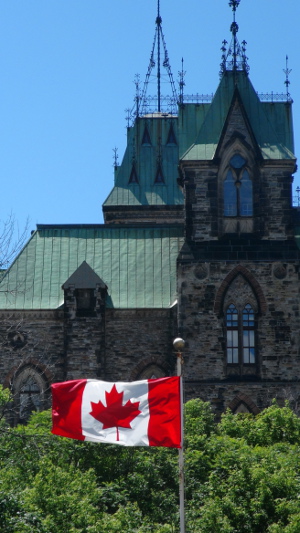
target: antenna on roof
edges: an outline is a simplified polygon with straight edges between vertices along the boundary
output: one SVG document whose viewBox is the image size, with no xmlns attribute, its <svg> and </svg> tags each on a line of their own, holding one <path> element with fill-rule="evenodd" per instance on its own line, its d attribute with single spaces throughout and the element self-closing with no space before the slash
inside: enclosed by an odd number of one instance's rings
<svg viewBox="0 0 300 533">
<path fill-rule="evenodd" d="M 157 0 L 157 11 L 155 35 L 148 68 L 141 96 L 140 97 L 141 109 L 139 109 L 140 114 L 145 114 L 149 105 L 155 100 L 157 104 L 155 111 L 160 112 L 162 111 L 162 107 L 166 108 L 165 102 L 167 102 L 167 107 L 171 108 L 171 113 L 173 107 L 177 105 L 178 100 L 172 73 L 165 41 L 162 29 L 162 19 L 160 15 L 160 0 Z M 167 98 L 162 96 L 161 89 L 162 76 L 161 75 L 161 65 L 165 68 L 167 72 L 172 91 L 172 97 Z M 156 97 L 147 97 L 148 87 L 152 70 L 156 65 L 156 75 L 157 93 Z M 163 62 L 161 58 L 161 50 L 163 53 Z M 153 103 L 151 106 L 151 111 L 153 111 Z"/>
<path fill-rule="evenodd" d="M 226 70 L 237 71 L 244 71 L 247 75 L 250 69 L 247 63 L 246 48 L 246 41 L 242 41 L 241 46 L 237 38 L 238 29 L 239 29 L 235 16 L 237 8 L 239 5 L 241 0 L 230 0 L 228 5 L 232 8 L 233 14 L 233 21 L 231 24 L 230 29 L 232 36 L 231 42 L 227 50 L 227 41 L 223 40 L 221 49 L 222 53 L 222 60 L 221 64 L 220 75 L 222 76 Z"/>
</svg>

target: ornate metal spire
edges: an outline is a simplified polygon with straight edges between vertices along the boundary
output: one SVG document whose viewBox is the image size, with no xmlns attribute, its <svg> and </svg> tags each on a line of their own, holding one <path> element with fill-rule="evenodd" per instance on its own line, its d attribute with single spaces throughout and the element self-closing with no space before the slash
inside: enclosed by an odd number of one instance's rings
<svg viewBox="0 0 300 533">
<path fill-rule="evenodd" d="M 292 100 L 291 99 L 289 91 L 290 80 L 289 79 L 289 74 L 291 73 L 292 69 L 289 69 L 288 66 L 288 57 L 286 54 L 286 67 L 287 68 L 283 69 L 283 73 L 284 72 L 286 76 L 284 84 L 285 84 L 286 88 L 286 100 L 288 101 Z"/>
<path fill-rule="evenodd" d="M 230 70 L 235 72 L 243 70 L 247 75 L 250 69 L 247 62 L 246 49 L 246 41 L 242 41 L 241 46 L 238 40 L 237 35 L 239 28 L 235 17 L 237 8 L 241 0 L 230 0 L 229 5 L 232 9 L 233 13 L 233 21 L 230 27 L 230 30 L 232 34 L 231 43 L 227 49 L 227 42 L 225 39 L 222 43 L 221 52 L 222 50 L 222 60 L 221 64 L 220 75 L 222 76 L 225 71 Z"/>
<path fill-rule="evenodd" d="M 153 45 L 150 57 L 150 60 L 142 92 L 136 96 L 136 106 L 135 115 L 138 116 L 148 113 L 159 112 L 176 112 L 178 99 L 171 69 L 167 50 L 162 28 L 162 19 L 160 15 L 160 0 L 157 0 L 157 12 L 155 33 Z M 162 77 L 162 67 L 167 71 L 170 87 L 171 85 L 172 96 L 163 96 L 161 91 Z M 147 94 L 152 73 L 152 72 L 156 65 L 156 96 L 149 96 Z"/>
<path fill-rule="evenodd" d="M 186 72 L 185 72 L 183 67 L 184 63 L 183 57 L 181 61 L 182 63 L 182 67 L 181 71 L 178 72 L 179 78 L 179 92 L 180 90 L 179 97 L 179 104 L 181 104 L 182 106 L 184 99 L 184 90 L 185 82 L 184 80 Z"/>
</svg>

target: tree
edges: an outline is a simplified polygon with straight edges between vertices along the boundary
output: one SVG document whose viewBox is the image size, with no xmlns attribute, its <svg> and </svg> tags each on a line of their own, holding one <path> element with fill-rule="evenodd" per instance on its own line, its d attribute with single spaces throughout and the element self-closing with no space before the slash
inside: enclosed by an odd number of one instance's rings
<svg viewBox="0 0 300 533">
<path fill-rule="evenodd" d="M 51 421 L 50 410 L 39 413 L 33 413 L 27 425 L 14 428 L 0 427 L 0 528 L 2 533 L 112 533 L 121 531 L 125 533 L 179 533 L 178 503 L 178 459 L 176 450 L 160 448 L 134 448 L 85 442 L 56 437 L 50 433 Z M 217 425 L 209 405 L 196 399 L 186 403 L 186 443 L 185 456 L 186 478 L 186 533 L 299 533 L 300 517 L 300 469 L 299 465 L 300 451 L 299 419 L 287 405 L 281 408 L 275 403 L 257 416 L 227 413 Z"/>
<path fill-rule="evenodd" d="M 27 219 L 24 229 L 20 231 L 14 215 L 11 213 L 6 220 L 2 221 L 0 219 L 0 271 L 5 269 L 9 266 L 16 256 L 22 249 L 26 241 L 28 233 L 28 225 L 29 221 Z"/>
<path fill-rule="evenodd" d="M 294 524 L 299 524 L 300 508 L 298 498 L 300 487 L 299 475 L 300 441 L 300 420 L 287 405 L 282 409 L 275 403 L 256 417 L 250 415 L 234 415 L 229 412 L 224 415 L 211 436 L 198 442 L 198 449 L 187 449 L 187 468 L 193 467 L 194 489 L 188 504 L 188 515 L 190 531 L 205 533 L 211 532 L 268 533 L 278 532 L 287 533 L 294 530 Z M 203 457 L 200 468 L 195 468 L 195 459 L 200 450 Z"/>
</svg>

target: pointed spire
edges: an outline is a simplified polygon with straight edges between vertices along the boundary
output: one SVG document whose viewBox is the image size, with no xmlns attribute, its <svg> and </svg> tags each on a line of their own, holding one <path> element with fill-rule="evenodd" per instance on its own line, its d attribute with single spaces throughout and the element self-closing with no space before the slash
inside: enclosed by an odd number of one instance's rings
<svg viewBox="0 0 300 533">
<path fill-rule="evenodd" d="M 136 105 L 136 117 L 150 112 L 174 112 L 175 108 L 177 112 L 177 102 L 178 100 L 172 73 L 165 41 L 162 29 L 162 19 L 160 13 L 160 0 L 157 0 L 157 14 L 155 24 L 156 24 L 154 40 L 147 72 L 146 77 L 141 95 L 138 95 L 139 105 Z M 171 97 L 166 97 L 162 95 L 161 85 L 162 83 L 162 67 L 166 70 L 169 80 L 169 84 L 171 85 L 172 95 Z M 147 95 L 151 74 L 156 65 L 156 96 L 152 97 Z"/>
<path fill-rule="evenodd" d="M 227 49 L 227 42 L 225 39 L 222 43 L 221 52 L 222 50 L 222 59 L 220 73 L 221 77 L 225 71 L 230 70 L 235 72 L 238 71 L 244 71 L 247 75 L 250 69 L 247 63 L 246 48 L 246 41 L 242 41 L 241 46 L 237 38 L 237 34 L 239 29 L 238 25 L 236 21 L 236 11 L 239 4 L 241 0 L 230 0 L 228 5 L 232 8 L 233 16 L 233 22 L 231 23 L 230 30 L 232 34 L 231 43 Z"/>
</svg>

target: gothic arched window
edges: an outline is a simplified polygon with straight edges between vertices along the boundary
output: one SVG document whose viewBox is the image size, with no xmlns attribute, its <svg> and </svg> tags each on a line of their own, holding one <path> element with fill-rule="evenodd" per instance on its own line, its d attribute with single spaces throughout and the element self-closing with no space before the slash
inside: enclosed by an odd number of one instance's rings
<svg viewBox="0 0 300 533">
<path fill-rule="evenodd" d="M 253 190 L 252 181 L 248 172 L 246 160 L 239 154 L 235 154 L 230 160 L 226 176 L 224 182 L 224 216 L 230 217 L 234 217 L 238 216 L 245 217 L 253 215 Z"/>
<path fill-rule="evenodd" d="M 45 397 L 47 386 L 45 381 L 40 372 L 31 366 L 26 366 L 18 373 L 13 382 L 13 395 L 16 407 L 16 416 L 15 423 L 26 423 L 32 412 L 41 411 L 45 406 Z"/>
<path fill-rule="evenodd" d="M 19 394 L 20 404 L 20 417 L 21 421 L 27 421 L 27 420 L 32 412 L 41 410 L 41 393 L 40 388 L 38 384 L 32 375 L 28 375 L 22 384 L 20 390 Z"/>
<path fill-rule="evenodd" d="M 153 365 L 149 365 L 139 374 L 137 379 L 154 379 L 161 378 L 166 376 L 166 373 L 162 368 L 155 364 L 151 364 Z"/>
<path fill-rule="evenodd" d="M 250 304 L 246 304 L 240 312 L 234 304 L 230 304 L 226 311 L 225 323 L 226 329 L 226 342 L 227 364 L 239 364 L 244 365 L 251 364 L 255 364 L 256 360 L 255 331 L 255 316 L 254 311 Z"/>
</svg>

